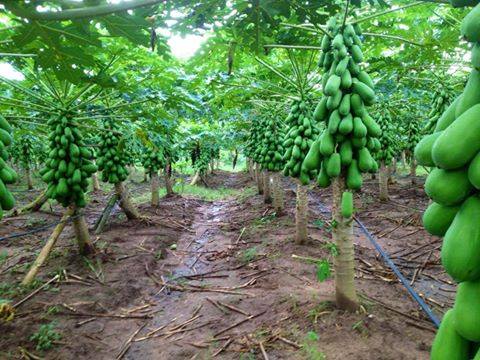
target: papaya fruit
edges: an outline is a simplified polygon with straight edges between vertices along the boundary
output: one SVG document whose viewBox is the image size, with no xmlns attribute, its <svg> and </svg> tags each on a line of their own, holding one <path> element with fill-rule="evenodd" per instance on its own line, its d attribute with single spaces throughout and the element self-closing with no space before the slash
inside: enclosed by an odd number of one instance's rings
<svg viewBox="0 0 480 360">
<path fill-rule="evenodd" d="M 8 132 L 2 128 L 0 128 L 0 141 L 6 146 L 10 146 L 12 142 L 12 138 L 9 132 Z"/>
<path fill-rule="evenodd" d="M 363 124 L 366 126 L 368 135 L 374 137 L 378 137 L 382 134 L 382 130 L 378 124 L 368 113 L 364 112 L 364 113 L 361 118 L 362 118 Z"/>
<path fill-rule="evenodd" d="M 374 89 L 374 84 L 371 78 L 367 72 L 365 71 L 361 71 L 358 76 L 358 79 L 366 85 L 372 89 Z"/>
<path fill-rule="evenodd" d="M 1 115 L 0 116 L 0 128 L 6 131 L 7 133 L 11 133 L 13 129 L 12 128 L 8 121 Z"/>
<path fill-rule="evenodd" d="M 320 153 L 324 156 L 330 156 L 334 151 L 335 147 L 334 140 L 332 136 L 328 131 L 324 131 L 322 137 L 321 136 L 320 149 Z"/>
<path fill-rule="evenodd" d="M 473 67 L 477 70 L 480 70 L 480 42 L 475 44 L 474 45 L 472 49 L 472 63 Z"/>
<path fill-rule="evenodd" d="M 329 186 L 330 186 L 331 181 L 329 176 L 327 175 L 326 171 L 325 167 L 326 168 L 325 162 L 323 162 L 321 166 L 320 171 L 317 177 L 317 182 L 318 186 L 322 188 L 326 188 Z"/>
<path fill-rule="evenodd" d="M 352 192 L 346 191 L 342 193 L 341 208 L 341 212 L 343 217 L 346 218 L 351 218 L 353 214 L 353 196 Z"/>
<path fill-rule="evenodd" d="M 480 342 L 480 305 L 479 307 L 480 299 L 480 281 L 467 281 L 459 284 L 458 286 L 453 313 L 454 328 L 461 337 L 472 342 Z"/>
<path fill-rule="evenodd" d="M 364 106 L 362 98 L 357 94 L 352 94 L 351 97 L 351 107 L 353 110 L 354 115 L 362 117 L 364 115 L 365 111 L 365 106 Z"/>
<path fill-rule="evenodd" d="M 328 124 L 328 130 L 332 135 L 335 134 L 338 130 L 339 125 L 341 121 L 339 110 L 336 110 L 331 113 Z"/>
<path fill-rule="evenodd" d="M 358 166 L 361 172 L 367 172 L 372 168 L 373 164 L 372 164 L 374 160 L 373 159 L 369 151 L 365 146 L 358 151 Z"/>
<path fill-rule="evenodd" d="M 443 131 L 455 121 L 456 117 L 455 112 L 456 114 L 456 108 L 461 99 L 461 95 L 460 95 L 453 101 L 437 121 L 434 131 L 435 132 Z"/>
<path fill-rule="evenodd" d="M 446 206 L 433 202 L 432 202 L 425 211 L 422 218 L 424 227 L 428 232 L 432 235 L 443 237 L 452 223 L 456 215 L 460 208 L 460 206 Z"/>
<path fill-rule="evenodd" d="M 10 192 L 6 187 L 3 181 L 1 179 L 0 181 L 0 205 L 3 210 L 12 210 L 15 205 L 15 200 Z"/>
<path fill-rule="evenodd" d="M 418 164 L 418 165 L 430 167 L 434 167 L 435 164 L 432 158 L 432 149 L 435 142 L 442 133 L 441 131 L 428 135 L 423 137 L 416 146 L 414 150 L 414 156 Z"/>
<path fill-rule="evenodd" d="M 340 77 L 336 75 L 332 75 L 328 80 L 328 81 L 324 90 L 324 93 L 328 96 L 334 96 L 339 91 L 341 82 L 341 78 Z"/>
<path fill-rule="evenodd" d="M 459 204 L 469 195 L 473 188 L 468 179 L 468 172 L 466 169 L 454 170 L 446 170 L 434 168 L 428 176 L 425 183 L 425 193 L 434 201 L 445 206 L 451 206 Z"/>
<path fill-rule="evenodd" d="M 362 176 L 360 172 L 358 167 L 357 160 L 353 159 L 347 170 L 346 182 L 347 188 L 352 190 L 356 190 L 360 189 L 363 182 Z"/>
<path fill-rule="evenodd" d="M 359 45 L 354 45 L 349 49 L 351 50 L 351 54 L 353 59 L 357 64 L 363 62 L 363 53 Z"/>
<path fill-rule="evenodd" d="M 349 70 L 347 69 L 343 74 L 341 78 L 341 88 L 344 89 L 350 89 L 353 83 L 352 75 L 351 74 Z"/>
<path fill-rule="evenodd" d="M 462 167 L 470 162 L 473 158 L 480 150 L 480 121 L 478 121 L 480 114 L 480 104 L 472 107 L 455 120 L 438 138 L 433 145 L 432 152 L 432 158 L 436 166 L 445 169 L 454 169 Z M 480 95 L 480 91 L 476 90 Z M 464 95 L 462 99 L 466 96 Z"/>
<path fill-rule="evenodd" d="M 333 110 L 339 107 L 341 101 L 343 96 L 341 90 L 338 90 L 338 92 L 336 92 L 334 96 L 330 96 L 327 100 L 327 109 L 329 110 Z"/>
<path fill-rule="evenodd" d="M 352 87 L 354 92 L 358 94 L 367 105 L 371 105 L 375 102 L 376 98 L 374 90 L 372 89 L 367 85 L 357 79 L 353 79 L 353 83 Z"/>
<path fill-rule="evenodd" d="M 455 329 L 455 319 L 454 310 L 450 309 L 445 314 L 443 318 L 439 329 L 435 337 L 432 347 L 430 357 L 431 360 L 469 360 L 469 342 L 457 333 Z"/>
<path fill-rule="evenodd" d="M 344 166 L 350 165 L 352 161 L 353 154 L 352 147 L 350 140 L 346 140 L 341 143 L 339 152 L 340 154 L 341 160 L 341 164 Z"/>
<path fill-rule="evenodd" d="M 353 133 L 354 137 L 359 138 L 366 137 L 368 132 L 367 128 L 363 123 L 362 119 L 359 117 L 355 117 L 353 120 Z"/>
<path fill-rule="evenodd" d="M 326 171 L 327 175 L 332 178 L 335 177 L 339 176 L 341 171 L 341 161 L 340 154 L 338 153 L 333 153 L 329 158 L 327 162 Z"/>
<path fill-rule="evenodd" d="M 456 107 L 455 112 L 455 117 L 458 118 L 464 113 L 472 107 L 480 103 L 480 93 L 478 90 L 480 87 L 480 70 L 473 69 L 469 76 L 469 78 L 463 93 Z"/>
<path fill-rule="evenodd" d="M 317 139 L 312 145 L 309 150 L 303 161 L 302 168 L 303 169 L 310 171 L 311 170 L 318 169 L 320 165 L 321 159 L 319 145 L 320 147 L 320 139 Z"/>
<path fill-rule="evenodd" d="M 480 4 L 478 4 L 466 15 L 461 24 L 461 35 L 465 38 L 470 42 L 474 43 L 476 42 L 480 42 Z"/>
<path fill-rule="evenodd" d="M 473 159 L 470 163 L 470 164 L 468 168 L 468 177 L 470 182 L 475 188 L 480 189 L 480 151 Z"/>
<path fill-rule="evenodd" d="M 351 94 L 345 94 L 343 97 L 338 109 L 338 111 L 341 116 L 345 116 L 350 113 L 351 105 Z"/>
<path fill-rule="evenodd" d="M 353 118 L 351 114 L 349 114 L 343 118 L 340 122 L 338 129 L 338 131 L 341 133 L 339 134 L 347 135 L 351 133 L 353 129 Z"/>
<path fill-rule="evenodd" d="M 476 220 L 480 214 L 480 199 L 476 196 L 471 196 L 462 204 L 454 219 L 445 234 L 441 252 L 442 263 L 448 274 L 458 282 L 469 281 L 480 279 L 480 229 Z"/>
</svg>

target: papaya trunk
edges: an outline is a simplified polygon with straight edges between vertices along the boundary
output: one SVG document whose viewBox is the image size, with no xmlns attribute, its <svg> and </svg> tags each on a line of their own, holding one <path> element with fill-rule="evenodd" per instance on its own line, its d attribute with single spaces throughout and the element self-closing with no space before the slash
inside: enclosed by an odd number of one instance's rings
<svg viewBox="0 0 480 360">
<path fill-rule="evenodd" d="M 332 185 L 333 195 L 332 214 L 335 225 L 332 231 L 332 238 L 337 247 L 338 253 L 334 260 L 335 276 L 336 298 L 337 307 L 343 310 L 352 311 L 356 311 L 359 306 L 358 298 L 355 287 L 355 283 L 353 231 L 353 217 L 347 218 L 343 217 L 341 207 L 342 195 L 344 190 L 345 178 L 342 176 L 333 181 Z"/>
<path fill-rule="evenodd" d="M 115 184 L 115 190 L 117 195 L 120 200 L 120 206 L 125 213 L 128 219 L 132 220 L 136 219 L 140 219 L 141 217 L 138 211 L 134 206 L 131 201 L 127 188 L 124 186 L 123 182 L 118 182 L 120 183 Z"/>
<path fill-rule="evenodd" d="M 272 202 L 271 192 L 270 179 L 270 174 L 268 170 L 264 170 L 263 173 L 263 177 L 264 197 L 264 203 L 269 204 Z"/>
<path fill-rule="evenodd" d="M 278 173 L 273 173 L 272 178 L 272 183 L 273 201 L 273 205 L 276 216 L 281 216 L 283 212 L 284 207 L 284 203 L 283 188 L 282 190 L 280 178 Z"/>
<path fill-rule="evenodd" d="M 100 185 L 98 177 L 98 173 L 96 171 L 92 176 L 92 187 L 93 191 L 99 191 L 100 189 Z"/>
<path fill-rule="evenodd" d="M 17 214 L 21 214 L 40 210 L 43 205 L 48 199 L 46 195 L 46 190 L 40 194 L 34 201 L 22 208 L 17 212 Z"/>
<path fill-rule="evenodd" d="M 73 226 L 77 241 L 80 255 L 85 255 L 89 254 L 93 252 L 93 246 L 91 242 L 87 224 L 83 213 L 80 213 L 78 209 L 74 206 L 74 213 Z"/>
<path fill-rule="evenodd" d="M 255 181 L 255 172 L 253 162 L 250 158 L 248 161 L 248 168 L 250 175 L 253 181 L 254 179 Z"/>
<path fill-rule="evenodd" d="M 260 169 L 260 166 L 257 162 L 255 165 L 255 176 L 257 184 L 258 192 L 259 196 L 263 194 L 263 181 Z"/>
<path fill-rule="evenodd" d="M 296 210 L 296 229 L 295 242 L 300 245 L 304 244 L 307 240 L 308 236 L 307 230 L 308 214 L 308 200 L 307 187 L 299 183 L 297 185 Z"/>
<path fill-rule="evenodd" d="M 416 184 L 416 172 L 417 164 L 416 160 L 412 157 L 410 165 L 410 175 L 412 184 Z"/>
<path fill-rule="evenodd" d="M 168 164 L 165 166 L 164 176 L 165 178 L 165 188 L 167 192 L 167 196 L 170 196 L 174 194 L 172 182 L 172 169 L 170 163 L 166 163 Z"/>
<path fill-rule="evenodd" d="M 64 215 L 63 215 L 60 223 L 56 225 L 52 233 L 39 254 L 32 265 L 22 282 L 22 285 L 28 285 L 32 283 L 36 276 L 40 268 L 45 262 L 58 239 L 64 229 L 66 225 L 66 222 L 71 215 L 73 214 L 74 210 L 73 208 L 68 208 Z"/>
<path fill-rule="evenodd" d="M 392 163 L 390 167 L 390 173 L 392 174 L 396 174 L 397 172 L 397 160 L 395 157 L 392 159 Z"/>
<path fill-rule="evenodd" d="M 191 186 L 196 185 L 196 184 L 198 181 L 200 177 L 200 171 L 196 171 L 196 172 L 190 183 Z"/>
<path fill-rule="evenodd" d="M 151 205 L 155 207 L 159 205 L 159 176 L 157 171 L 151 173 L 150 178 L 151 176 Z"/>
<path fill-rule="evenodd" d="M 381 201 L 388 201 L 389 197 L 388 192 L 388 177 L 389 177 L 387 168 L 384 161 L 381 161 L 379 173 L 379 197 Z"/>
<path fill-rule="evenodd" d="M 27 167 L 26 170 L 26 177 L 28 190 L 32 190 L 33 189 L 33 185 L 31 173 L 30 167 Z"/>
<path fill-rule="evenodd" d="M 143 181 L 144 183 L 148 181 L 148 174 L 146 169 L 144 172 L 144 177 Z"/>
<path fill-rule="evenodd" d="M 401 156 L 402 168 L 405 169 L 406 169 L 406 152 L 404 151 L 402 151 Z"/>
</svg>

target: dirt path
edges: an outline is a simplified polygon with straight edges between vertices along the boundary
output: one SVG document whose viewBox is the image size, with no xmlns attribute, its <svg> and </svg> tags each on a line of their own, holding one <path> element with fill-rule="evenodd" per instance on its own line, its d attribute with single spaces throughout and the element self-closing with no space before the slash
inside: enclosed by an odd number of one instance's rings
<svg viewBox="0 0 480 360">
<path fill-rule="evenodd" d="M 245 193 L 229 200 L 209 202 L 178 196 L 162 199 L 159 208 L 143 205 L 140 210 L 164 225 L 126 222 L 123 217 L 116 218 L 108 230 L 95 241 L 102 247 L 93 269 L 101 269 L 104 276 L 100 282 L 73 253 L 66 257 L 59 256 L 50 260 L 46 274 L 62 265 L 70 275 L 81 276 L 83 284 L 71 276 L 57 285 L 57 292 L 41 292 L 21 310 L 25 313 L 9 326 L 0 327 L 0 333 L 8 334 L 7 338 L 0 338 L 0 348 L 13 352 L 19 345 L 35 352 L 28 340 L 33 329 L 48 321 L 55 320 L 64 336 L 57 347 L 46 354 L 48 359 L 211 359 L 303 359 L 364 359 L 428 359 L 428 348 L 433 336 L 433 329 L 403 288 L 387 271 L 382 278 L 361 269 L 367 267 L 383 270 L 383 266 L 376 253 L 360 237 L 356 239 L 358 264 L 357 285 L 362 297 L 363 311 L 353 314 L 340 312 L 331 304 L 334 291 L 333 279 L 318 283 L 315 264 L 292 259 L 292 254 L 320 259 L 329 257 L 328 245 L 330 240 L 329 215 L 321 212 L 315 201 L 328 203 L 328 194 L 312 192 L 309 224 L 310 242 L 304 246 L 294 244 L 294 222 L 295 194 L 286 182 L 286 214 L 276 218 L 258 195 L 250 195 L 246 189 L 254 185 L 246 174 L 219 173 L 209 181 L 215 186 L 245 189 Z M 386 307 L 371 299 L 382 300 Z M 78 316 L 80 312 L 90 316 Z"/>
</svg>

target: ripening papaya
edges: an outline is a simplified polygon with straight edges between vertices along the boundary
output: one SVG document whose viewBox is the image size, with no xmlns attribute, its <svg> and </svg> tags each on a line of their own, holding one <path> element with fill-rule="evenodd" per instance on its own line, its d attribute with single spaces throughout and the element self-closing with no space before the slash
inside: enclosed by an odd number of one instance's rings
<svg viewBox="0 0 480 360">
<path fill-rule="evenodd" d="M 455 321 L 454 310 L 450 309 L 445 313 L 438 331 L 433 342 L 430 357 L 431 360 L 469 360 L 469 342 L 457 333 L 455 325 Z"/>
<path fill-rule="evenodd" d="M 432 202 L 425 211 L 423 215 L 423 224 L 425 228 L 431 235 L 443 237 L 452 223 L 456 215 L 460 208 L 460 206 L 446 206 L 439 204 L 435 202 Z"/>
<path fill-rule="evenodd" d="M 468 173 L 466 169 L 454 170 L 446 170 L 434 168 L 428 176 L 425 183 L 425 191 L 432 200 L 446 206 L 451 206 L 459 204 L 469 195 L 473 188 L 468 179 Z"/>
<path fill-rule="evenodd" d="M 459 284 L 458 286 L 453 313 L 454 326 L 459 335 L 465 339 L 474 342 L 480 342 L 480 281 L 467 281 Z"/>
<path fill-rule="evenodd" d="M 480 228 L 476 219 L 480 219 L 480 198 L 477 196 L 471 196 L 462 204 L 452 223 L 445 234 L 441 253 L 442 263 L 449 275 L 459 282 L 476 280 L 480 278 Z"/>
</svg>

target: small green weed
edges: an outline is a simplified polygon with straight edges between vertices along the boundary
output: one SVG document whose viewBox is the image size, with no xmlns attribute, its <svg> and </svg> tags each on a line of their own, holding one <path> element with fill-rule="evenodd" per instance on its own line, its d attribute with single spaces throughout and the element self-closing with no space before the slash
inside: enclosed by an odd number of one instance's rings
<svg viewBox="0 0 480 360">
<path fill-rule="evenodd" d="M 258 255 L 257 249 L 256 247 L 252 247 L 241 252 L 241 256 L 242 262 L 247 263 L 248 263 L 254 260 Z"/>
<path fill-rule="evenodd" d="M 302 346 L 302 350 L 304 353 L 307 359 L 312 360 L 325 360 L 326 358 L 324 354 L 318 350 L 317 346 L 318 340 L 319 342 L 319 337 L 317 333 L 313 331 L 309 331 L 305 337 Z"/>
<path fill-rule="evenodd" d="M 55 330 L 56 325 L 55 321 L 50 323 L 41 325 L 38 331 L 33 334 L 29 339 L 31 341 L 36 343 L 36 350 L 40 350 L 42 351 L 51 349 L 53 346 L 55 341 L 61 340 L 61 334 Z"/>
</svg>

